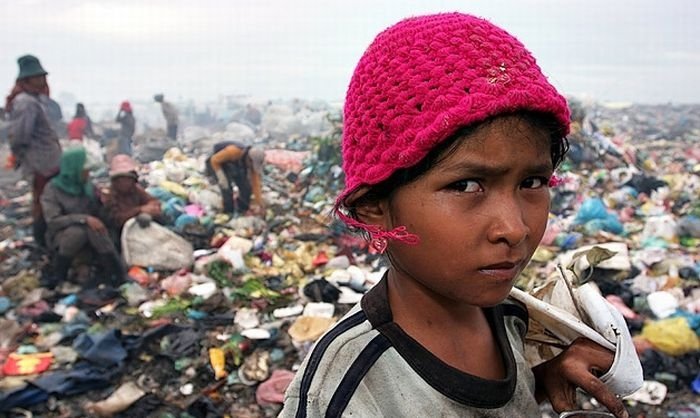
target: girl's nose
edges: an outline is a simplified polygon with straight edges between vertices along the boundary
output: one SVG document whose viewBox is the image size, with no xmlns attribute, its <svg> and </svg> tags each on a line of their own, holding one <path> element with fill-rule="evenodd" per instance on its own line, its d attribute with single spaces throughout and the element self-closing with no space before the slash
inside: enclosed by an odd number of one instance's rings
<svg viewBox="0 0 700 418">
<path fill-rule="evenodd" d="M 503 199 L 499 204 L 494 207 L 490 215 L 492 217 L 488 232 L 488 238 L 491 243 L 505 243 L 511 247 L 515 247 L 522 243 L 529 235 L 530 230 L 524 219 L 524 214 L 522 209 L 515 199 Z"/>
</svg>

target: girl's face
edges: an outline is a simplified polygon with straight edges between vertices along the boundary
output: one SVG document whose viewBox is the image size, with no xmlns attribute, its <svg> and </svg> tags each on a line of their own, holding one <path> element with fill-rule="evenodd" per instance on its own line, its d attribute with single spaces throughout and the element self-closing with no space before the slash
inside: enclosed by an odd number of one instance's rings
<svg viewBox="0 0 700 418">
<path fill-rule="evenodd" d="M 485 307 L 497 304 L 507 297 L 515 279 L 525 266 L 542 238 L 547 222 L 550 199 L 548 181 L 553 171 L 550 155 L 550 140 L 547 132 L 515 116 L 509 116 L 497 119 L 468 136 L 457 140 L 454 150 L 418 179 L 396 190 L 391 197 L 380 203 L 382 226 L 388 230 L 404 224 L 408 231 L 421 237 L 418 246 L 390 241 L 387 251 L 395 278 L 417 286 L 424 293 L 456 302 Z"/>
<path fill-rule="evenodd" d="M 111 179 L 112 186 L 116 192 L 121 193 L 128 193 L 132 189 L 137 180 L 130 176 L 119 176 Z"/>
</svg>

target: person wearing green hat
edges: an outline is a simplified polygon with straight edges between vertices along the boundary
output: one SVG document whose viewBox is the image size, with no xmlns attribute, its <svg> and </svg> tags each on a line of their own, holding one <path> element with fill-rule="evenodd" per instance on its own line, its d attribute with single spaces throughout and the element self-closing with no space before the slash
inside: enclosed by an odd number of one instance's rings
<svg viewBox="0 0 700 418">
<path fill-rule="evenodd" d="M 32 55 L 25 55 L 18 58 L 19 72 L 15 85 L 7 99 L 5 108 L 9 115 L 10 125 L 8 135 L 10 146 L 16 162 L 16 166 L 32 184 L 32 202 L 33 232 L 35 240 L 38 244 L 42 245 L 46 226 L 42 216 L 42 208 L 39 200 L 44 187 L 51 177 L 58 172 L 61 147 L 58 140 L 58 136 L 54 130 L 47 112 L 46 101 L 42 100 L 42 96 L 48 97 L 49 91 L 46 78 L 47 72 L 36 57 Z"/>
<path fill-rule="evenodd" d="M 53 255 L 53 273 L 44 277 L 44 284 L 49 286 L 58 284 L 66 279 L 71 265 L 75 257 L 89 249 L 97 257 L 98 262 L 107 272 L 102 281 L 119 285 L 126 277 L 126 267 L 110 238 L 104 223 L 99 217 L 101 207 L 95 192 L 95 187 L 88 179 L 89 173 L 85 166 L 87 158 L 85 148 L 78 146 L 66 150 L 61 157 L 59 174 L 52 179 L 45 189 L 41 197 L 44 216 L 47 222 L 46 243 Z"/>
</svg>

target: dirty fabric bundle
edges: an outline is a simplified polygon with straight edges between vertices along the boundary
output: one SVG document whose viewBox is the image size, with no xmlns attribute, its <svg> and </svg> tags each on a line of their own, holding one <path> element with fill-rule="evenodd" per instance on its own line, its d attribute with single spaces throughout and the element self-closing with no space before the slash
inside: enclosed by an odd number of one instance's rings
<svg viewBox="0 0 700 418">
<path fill-rule="evenodd" d="M 150 222 L 147 226 L 142 226 L 133 218 L 125 223 L 122 233 L 122 250 L 125 261 L 130 265 L 148 266 L 158 270 L 176 270 L 190 266 L 194 262 L 192 245 L 185 239 L 164 227 L 154 222 Z"/>
</svg>

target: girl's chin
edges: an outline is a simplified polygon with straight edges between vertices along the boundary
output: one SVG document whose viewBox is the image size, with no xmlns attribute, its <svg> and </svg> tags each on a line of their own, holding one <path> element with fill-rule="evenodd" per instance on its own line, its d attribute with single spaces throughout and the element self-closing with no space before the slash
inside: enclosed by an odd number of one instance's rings
<svg viewBox="0 0 700 418">
<path fill-rule="evenodd" d="M 501 290 L 491 290 L 487 292 L 466 294 L 460 295 L 457 291 L 448 295 L 444 295 L 445 298 L 450 299 L 460 304 L 466 305 L 477 306 L 481 308 L 486 308 L 498 305 L 509 297 L 511 286 L 506 286 L 508 287 Z M 474 298 L 476 294 L 478 297 Z"/>
</svg>

